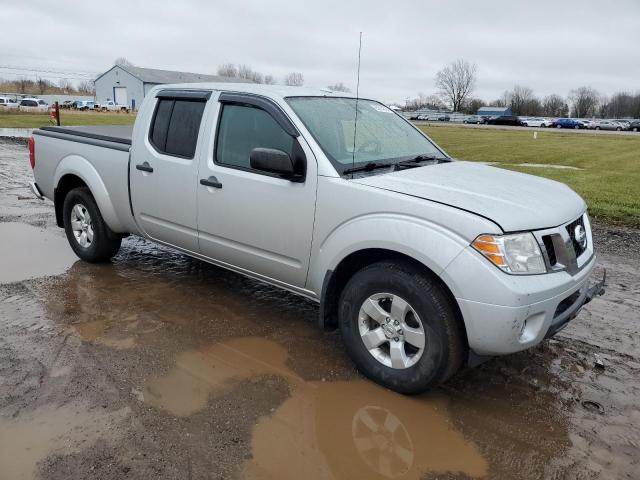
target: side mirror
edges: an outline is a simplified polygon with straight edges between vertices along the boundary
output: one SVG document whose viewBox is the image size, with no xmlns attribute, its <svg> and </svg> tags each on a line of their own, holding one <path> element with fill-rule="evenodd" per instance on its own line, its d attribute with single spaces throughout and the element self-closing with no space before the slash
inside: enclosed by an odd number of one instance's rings
<svg viewBox="0 0 640 480">
<path fill-rule="evenodd" d="M 278 174 L 287 179 L 295 179 L 297 173 L 295 168 L 294 163 L 289 154 L 281 150 L 266 148 L 254 148 L 250 154 L 250 164 L 251 168 L 262 171 Z"/>
</svg>

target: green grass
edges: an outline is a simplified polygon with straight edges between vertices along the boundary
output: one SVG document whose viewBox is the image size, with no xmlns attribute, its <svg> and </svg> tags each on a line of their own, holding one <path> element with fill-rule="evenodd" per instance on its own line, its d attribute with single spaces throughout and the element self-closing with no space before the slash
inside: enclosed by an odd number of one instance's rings
<svg viewBox="0 0 640 480">
<path fill-rule="evenodd" d="M 114 113 L 106 112 L 102 113 L 86 112 L 72 112 L 60 110 L 61 126 L 95 125 L 124 125 L 133 124 L 135 120 L 135 114 Z M 12 113 L 0 112 L 0 128 L 37 128 L 45 126 L 52 126 L 53 124 L 48 113 L 44 114 L 18 113 Z"/>
<path fill-rule="evenodd" d="M 640 136 L 581 134 L 538 131 L 538 138 L 534 140 L 532 131 L 520 131 L 431 126 L 420 126 L 424 131 L 449 154 L 455 158 L 473 161 L 496 162 L 500 167 L 553 179 L 567 184 L 582 196 L 589 205 L 590 215 L 596 220 L 640 228 Z M 520 163 L 552 164 L 576 167 L 582 170 L 562 170 L 550 168 L 536 168 L 516 166 Z"/>
</svg>

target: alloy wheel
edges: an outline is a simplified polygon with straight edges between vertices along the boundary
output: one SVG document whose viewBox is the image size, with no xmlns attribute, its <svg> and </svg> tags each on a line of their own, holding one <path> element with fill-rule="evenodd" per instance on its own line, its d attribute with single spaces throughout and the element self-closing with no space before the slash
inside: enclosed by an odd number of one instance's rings
<svg viewBox="0 0 640 480">
<path fill-rule="evenodd" d="M 78 203 L 72 207 L 70 216 L 71 222 L 71 228 L 75 238 L 79 245 L 84 248 L 89 248 L 93 241 L 94 233 L 90 214 L 85 205 Z"/>
<path fill-rule="evenodd" d="M 404 299 L 397 295 L 386 293 L 378 293 L 367 298 L 359 309 L 358 326 L 362 341 L 365 347 L 373 357 L 385 366 L 396 369 L 405 369 L 415 365 L 424 353 L 426 342 L 425 330 L 422 321 L 411 305 Z"/>
</svg>

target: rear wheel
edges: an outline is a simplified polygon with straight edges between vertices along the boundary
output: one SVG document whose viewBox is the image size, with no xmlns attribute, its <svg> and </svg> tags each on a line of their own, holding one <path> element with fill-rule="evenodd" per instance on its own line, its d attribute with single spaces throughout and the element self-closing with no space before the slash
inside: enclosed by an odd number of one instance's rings
<svg viewBox="0 0 640 480">
<path fill-rule="evenodd" d="M 83 260 L 93 263 L 107 261 L 116 255 L 121 245 L 121 238 L 111 231 L 104 221 L 93 197 L 88 188 L 82 187 L 71 190 L 65 198 L 63 208 L 63 220 L 66 235 L 72 249 Z"/>
<path fill-rule="evenodd" d="M 560 125 L 556 125 L 556 128 L 560 129 L 563 127 Z"/>
<path fill-rule="evenodd" d="M 596 126 L 595 129 L 595 130 L 599 130 L 602 128 L 600 126 Z"/>
<path fill-rule="evenodd" d="M 633 132 L 638 132 L 639 130 L 639 128 L 638 127 L 634 127 L 633 130 Z"/>
<path fill-rule="evenodd" d="M 347 284 L 341 295 L 339 314 L 340 326 L 347 351 L 356 365 L 364 375 L 388 388 L 401 393 L 414 394 L 424 392 L 445 381 L 459 369 L 465 357 L 464 338 L 453 303 L 438 282 L 409 263 L 379 262 L 366 267 L 355 274 Z"/>
</svg>

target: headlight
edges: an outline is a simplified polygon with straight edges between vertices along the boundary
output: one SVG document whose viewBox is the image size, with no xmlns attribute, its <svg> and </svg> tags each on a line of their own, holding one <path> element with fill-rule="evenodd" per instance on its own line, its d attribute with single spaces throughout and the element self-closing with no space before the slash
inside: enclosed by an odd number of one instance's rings
<svg viewBox="0 0 640 480">
<path fill-rule="evenodd" d="M 547 269 L 539 246 L 533 234 L 528 232 L 524 233 L 505 235 L 494 235 L 484 234 L 479 236 L 473 241 L 472 246 L 496 266 L 508 273 L 515 274 L 535 274 L 546 273 Z"/>
</svg>

